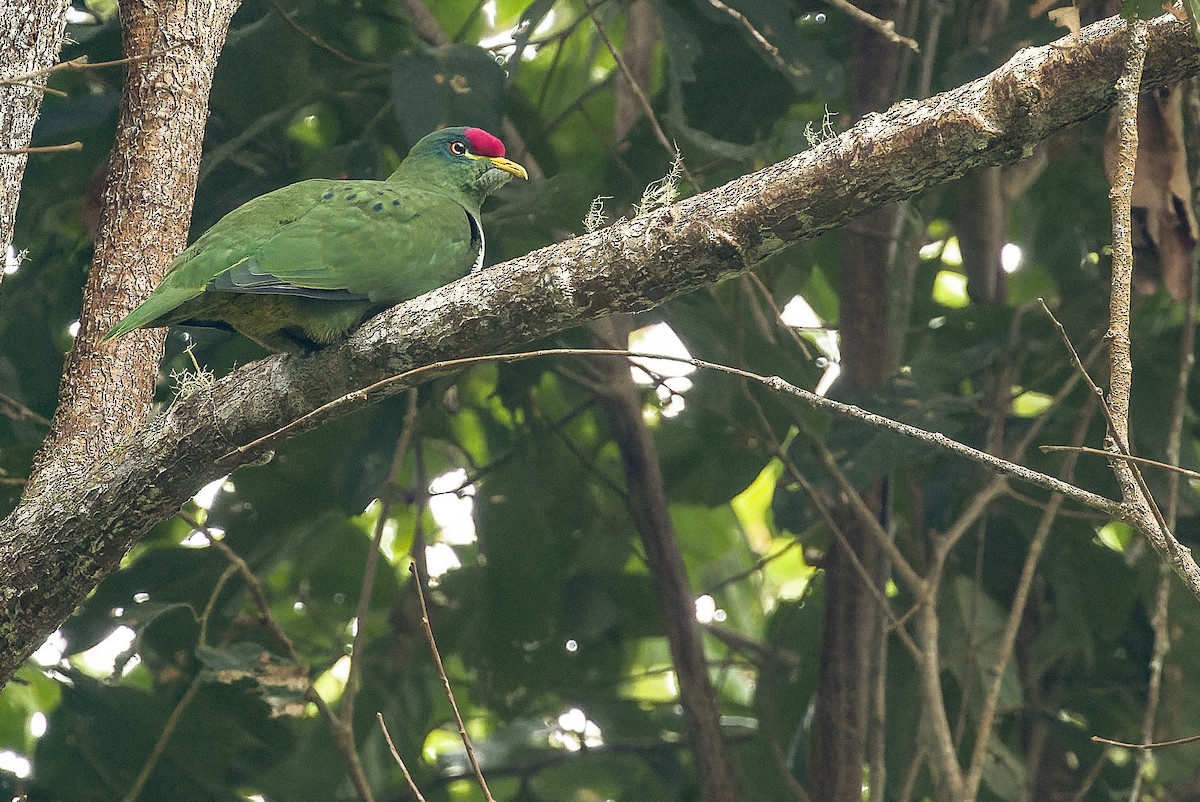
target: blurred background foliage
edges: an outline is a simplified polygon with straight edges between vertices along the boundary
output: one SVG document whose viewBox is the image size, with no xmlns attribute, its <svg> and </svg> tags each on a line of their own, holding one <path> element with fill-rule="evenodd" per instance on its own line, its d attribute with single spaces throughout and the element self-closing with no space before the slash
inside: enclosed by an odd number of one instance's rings
<svg viewBox="0 0 1200 802">
<path fill-rule="evenodd" d="M 379 711 L 429 800 L 479 799 L 424 639 L 408 566 L 413 556 L 431 573 L 432 621 L 447 669 L 497 800 L 689 800 L 699 798 L 658 605 L 626 507 L 620 458 L 577 360 L 477 366 L 419 389 L 409 446 L 397 459 L 409 399 L 389 401 L 290 441 L 268 465 L 246 468 L 204 490 L 189 509 L 249 564 L 301 665 L 267 631 L 226 558 L 179 518 L 156 526 L 0 695 L 0 792 L 40 800 L 120 800 L 135 783 L 177 706 L 182 710 L 139 798 L 149 800 L 335 800 L 355 797 L 326 722 L 296 688 L 305 675 L 334 706 L 343 692 L 364 564 L 376 526 L 383 526 L 383 561 L 368 606 L 354 736 L 377 799 L 410 798 L 374 719 Z M 812 0 L 600 0 L 443 0 L 427 5 L 438 34 L 413 25 L 415 3 L 392 0 L 246 0 L 235 17 L 216 75 L 192 227 L 194 236 L 248 198 L 307 177 L 384 177 L 419 136 L 440 125 L 477 125 L 506 136 L 510 154 L 542 177 L 503 189 L 485 210 L 491 264 L 580 232 L 594 197 L 621 217 L 673 161 L 623 80 L 601 30 L 641 73 L 657 122 L 682 152 L 690 175 L 703 190 L 810 147 L 825 126 L 843 127 L 850 37 L 846 17 Z M 797 431 L 814 432 L 859 486 L 891 476 L 897 543 L 919 568 L 928 550 L 927 533 L 947 527 L 988 478 L 981 471 L 922 446 L 818 415 L 724 375 L 689 373 L 666 363 L 638 373 L 744 799 L 787 800 L 820 769 L 807 759 L 819 655 L 826 524 L 780 462 L 777 443 L 820 494 L 838 493 Z M 979 304 L 968 294 L 957 233 L 971 212 L 954 188 L 935 188 L 907 206 L 904 241 L 915 261 L 901 372 L 883 389 L 850 401 L 982 447 L 997 413 L 1006 421 L 999 447 L 1011 447 L 1039 414 L 1049 416 L 1038 443 L 1068 443 L 1087 392 L 1050 402 L 1072 371 L 1055 332 L 1030 302 L 1045 296 L 1084 351 L 1105 332 L 1109 232 L 1103 119 L 1073 128 L 1038 150 L 1040 169 L 1005 212 L 1007 298 Z M 1125 528 L 1070 507 L 1051 536 L 1003 692 L 981 799 L 1027 800 L 1030 788 L 1086 789 L 1079 800 L 1122 798 L 1133 780 L 1132 754 L 1088 742 L 1092 734 L 1137 741 L 1146 696 L 1157 563 Z M 17 224 L 21 263 L 10 262 L 0 290 L 1 505 L 12 507 L 55 406 L 58 380 L 78 313 L 121 84 L 120 69 L 56 73 L 32 144 L 82 140 L 82 151 L 31 158 Z M 676 300 L 638 318 L 634 346 L 680 352 L 814 387 L 837 365 L 839 231 L 775 256 L 755 274 Z M 968 735 L 1045 494 L 1021 487 L 996 502 L 946 564 L 939 610 L 949 719 Z M 906 95 L 921 96 L 985 74 L 1023 45 L 1048 43 L 1060 33 L 1016 3 L 986 40 L 971 42 L 972 2 L 916 4 L 906 23 L 929 48 L 905 62 Z M 1161 458 L 1183 313 L 1163 292 L 1137 300 L 1134 426 L 1140 453 Z M 887 677 L 887 800 L 934 795 L 912 659 L 896 644 Z M 1200 607 L 1183 598 L 1174 605 L 1160 736 L 1192 735 L 1199 717 Z M 161 402 L 172 398 L 171 372 L 189 368 L 184 345 L 218 375 L 263 355 L 250 343 L 220 332 L 172 331 L 162 371 Z M 74 7 L 64 57 L 121 58 L 114 3 L 98 0 Z M 1161 752 L 1147 790 L 1166 800 L 1196 781 L 1200 752 Z M 1083 458 L 1077 481 L 1096 492 L 1117 493 L 1101 459 Z M 1194 496 L 1185 486 L 1179 528 L 1185 539 L 1200 534 Z M 1006 365 L 1005 407 L 996 412 L 986 391 L 996 365 Z M 1031 450 L 1027 462 L 1054 474 L 1063 456 Z M 1183 464 L 1197 463 L 1189 412 Z M 569 332 L 541 344 L 586 345 L 585 336 Z M 1100 444 L 1103 423 L 1092 420 L 1087 442 Z"/>
</svg>

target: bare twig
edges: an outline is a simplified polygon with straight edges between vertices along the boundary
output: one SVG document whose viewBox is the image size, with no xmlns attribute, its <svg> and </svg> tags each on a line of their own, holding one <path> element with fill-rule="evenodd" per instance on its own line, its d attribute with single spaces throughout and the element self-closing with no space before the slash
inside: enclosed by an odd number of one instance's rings
<svg viewBox="0 0 1200 802">
<path fill-rule="evenodd" d="M 192 702 L 202 683 L 201 673 L 197 673 L 183 695 L 177 702 L 157 739 L 151 752 L 130 789 L 123 798 L 123 802 L 134 802 L 140 795 L 158 763 L 171 736 L 177 727 L 185 708 Z M 226 584 L 238 571 L 238 567 L 232 563 L 222 574 L 214 585 L 199 621 L 200 626 L 198 641 L 201 646 L 206 645 L 208 625 L 220 594 Z M 206 536 L 212 542 L 212 536 L 205 532 Z M 189 515 L 188 522 L 192 523 Z"/>
<path fill-rule="evenodd" d="M 177 514 L 179 518 L 204 535 L 212 546 L 216 547 L 237 570 L 260 613 L 261 622 L 283 647 L 293 663 L 300 665 L 304 664 L 294 643 L 278 623 L 263 592 L 261 584 L 244 559 L 221 539 L 215 537 L 209 528 L 181 509 Z M 306 696 L 329 722 L 334 741 L 342 757 L 351 780 L 362 802 L 373 802 L 374 798 L 354 742 L 352 730 L 342 722 L 321 696 L 316 691 L 310 682 Z"/>
<path fill-rule="evenodd" d="M 340 406 L 364 400 L 383 391 L 387 386 L 425 375 L 438 375 L 448 370 L 468 365 L 489 362 L 511 363 L 549 356 L 620 356 L 673 361 L 722 372 L 759 383 L 774 391 L 794 397 L 811 407 L 878 428 L 883 428 L 982 464 L 997 472 L 1065 495 L 1076 502 L 1137 526 L 1143 526 L 1144 520 L 1121 503 L 1066 483 L 1058 479 L 960 443 L 939 433 L 930 432 L 870 412 L 853 405 L 837 402 L 798 387 L 777 376 L 767 377 L 737 368 L 694 358 L 614 349 L 553 348 L 509 354 L 494 354 L 438 361 L 390 376 L 326 403 L 286 425 L 222 456 L 218 461 L 264 451 L 281 438 L 293 431 L 314 425 Z"/>
<path fill-rule="evenodd" d="M 768 53 L 780 68 L 786 72 L 796 74 L 797 70 L 785 61 L 777 48 L 759 32 L 745 15 L 727 5 L 719 0 L 709 0 L 710 4 L 715 8 L 726 13 L 739 22 L 764 51 Z"/>
<path fill-rule="evenodd" d="M 414 30 L 420 39 L 431 45 L 439 46 L 451 43 L 451 39 L 442 29 L 438 21 L 428 9 L 421 0 L 402 0 L 401 4 L 407 13 Z"/>
<path fill-rule="evenodd" d="M 749 567 L 724 577 L 710 585 L 703 591 L 707 595 L 713 595 L 729 585 L 739 582 L 761 571 L 768 565 L 801 545 L 800 540 L 794 539 L 775 551 L 761 557 Z"/>
<path fill-rule="evenodd" d="M 8 85 L 32 90 L 57 97 L 69 97 L 68 93 L 64 91 L 44 85 L 13 80 L 3 82 Z"/>
<path fill-rule="evenodd" d="M 919 631 L 924 657 L 918 664 L 925 713 L 934 737 L 933 748 L 936 754 L 946 796 L 956 802 L 964 799 L 964 777 L 955 748 L 953 736 L 944 701 L 945 697 L 942 690 L 938 643 L 939 622 L 936 606 L 932 597 L 919 604 Z"/>
<path fill-rule="evenodd" d="M 1055 494 L 1050 500 L 1040 519 L 1028 549 L 1003 633 L 996 647 L 996 656 L 989 670 L 991 684 L 986 690 L 980 713 L 967 775 L 964 781 L 964 799 L 974 799 L 978 792 L 988 758 L 988 748 L 1002 690 L 1005 671 L 1015 646 L 1018 633 L 1033 586 L 1040 558 L 1063 501 L 1063 496 Z M 1074 442 L 1081 442 L 1085 437 L 1095 409 L 1089 402 L 1078 417 L 1073 436 Z M 1073 455 L 1064 462 L 1060 474 L 1065 481 L 1072 481 L 1077 455 Z"/>
<path fill-rule="evenodd" d="M 66 95 L 56 90 L 47 90 L 42 86 L 28 84 L 30 80 L 61 71 L 68 70 L 97 69 L 137 62 L 158 56 L 169 52 L 169 48 L 152 52 L 104 62 L 91 63 L 86 55 L 64 62 L 60 62 L 50 66 L 6 78 L 0 78 L 0 85 L 16 85 L 27 86 L 57 94 Z"/>
<path fill-rule="evenodd" d="M 1131 743 L 1102 737 L 1093 735 L 1090 740 L 1097 743 L 1137 750 L 1145 750 L 1183 745 L 1194 743 L 1200 741 L 1200 735 L 1193 735 L 1181 738 L 1157 742 L 1145 743 Z"/>
<path fill-rule="evenodd" d="M 362 66 L 382 68 L 387 66 L 382 62 L 370 62 L 353 57 L 318 37 L 317 35 L 311 32 L 292 19 L 288 13 L 277 0 L 267 0 L 275 11 L 286 24 L 310 42 L 339 58 L 349 63 Z"/>
<path fill-rule="evenodd" d="M 0 415 L 14 421 L 30 420 L 46 427 L 50 426 L 50 421 L 21 402 L 4 393 L 0 393 Z"/>
<path fill-rule="evenodd" d="M 605 29 L 593 7 L 588 9 L 598 34 L 614 59 L 625 80 L 638 100 L 651 124 L 656 137 L 666 152 L 674 159 L 679 160 L 680 155 L 674 144 L 665 134 L 647 97 Z M 700 191 L 699 185 L 680 159 L 682 172 L 695 191 Z"/>
<path fill-rule="evenodd" d="M 927 583 L 915 571 L 863 499 L 861 495 L 841 470 L 822 440 L 805 427 L 801 429 L 809 440 L 811 447 L 825 471 L 838 486 L 851 510 L 860 526 L 870 533 L 884 552 L 903 581 L 916 596 L 920 596 L 928 592 Z M 853 553 L 853 549 L 848 549 L 848 553 Z"/>
<path fill-rule="evenodd" d="M 428 641 L 438 674 L 442 681 L 445 692 L 457 723 L 458 729 L 470 763 L 474 771 L 476 780 L 480 787 L 487 802 L 495 802 L 491 794 L 474 751 L 473 744 L 466 730 L 465 725 L 455 699 L 451 685 L 443 664 L 430 623 L 428 610 L 423 589 L 424 578 L 419 572 L 416 561 L 410 563 L 414 585 L 420 604 L 422 616 L 422 627 Z"/>
<path fill-rule="evenodd" d="M 785 324 L 782 319 L 783 310 L 777 304 L 769 289 L 758 275 L 751 270 L 742 275 L 759 293 L 764 303 L 773 311 L 775 324 L 786 333 L 807 359 L 812 359 L 813 355 L 807 343 L 798 335 L 798 330 L 807 330 L 822 331 L 827 329 L 820 327 L 796 327 Z"/>
<path fill-rule="evenodd" d="M 189 684 L 186 690 L 175 705 L 139 774 L 130 788 L 123 798 L 123 802 L 135 802 L 140 795 L 159 761 L 171 736 L 178 726 L 184 711 L 194 699 L 202 684 L 202 675 L 198 672 Z"/>
<path fill-rule="evenodd" d="M 383 534 L 390 516 L 400 477 L 416 427 L 417 408 L 417 393 L 414 389 L 409 391 L 407 408 L 401 433 L 394 451 L 390 470 L 381 495 L 381 504 L 365 566 L 356 611 L 356 626 L 351 649 L 349 670 L 339 712 L 340 719 L 347 728 L 352 728 L 355 701 L 362 670 L 363 650 L 367 620 L 376 577 Z"/>
<path fill-rule="evenodd" d="M 1108 404 L 1102 403 L 1101 408 L 1108 422 L 1110 435 L 1114 449 L 1114 458 L 1111 463 L 1127 500 L 1120 506 L 1124 514 L 1117 517 L 1137 528 L 1196 596 L 1200 599 L 1200 569 L 1190 551 L 1176 539 L 1148 488 L 1135 462 L 1127 462 L 1117 457 L 1129 455 L 1129 449 Z M 1070 342 L 1064 328 L 1042 301 L 1042 306 L 1057 328 L 1077 368 L 1096 395 L 1103 398 L 1103 393 L 1091 378 Z"/>
<path fill-rule="evenodd" d="M 426 802 L 426 801 L 404 762 L 400 756 L 386 725 L 382 713 L 377 712 L 376 717 L 392 755 L 402 772 L 410 788 L 418 802 Z"/>
<path fill-rule="evenodd" d="M 69 143 L 47 146 L 16 148 L 6 148 L 0 149 L 0 155 L 8 155 L 31 154 L 63 152 L 72 151 L 79 151 L 83 149 L 83 145 L 81 141 L 77 141 Z"/>
<path fill-rule="evenodd" d="M 1043 445 L 1038 448 L 1044 452 L 1072 452 L 1098 455 L 1111 459 L 1115 458 L 1131 462 L 1135 462 L 1159 468 L 1189 478 L 1200 479 L 1200 473 L 1164 462 L 1148 458 L 1131 455 L 1118 454 L 1108 451 L 1091 447 L 1080 446 Z"/>
<path fill-rule="evenodd" d="M 854 549 L 850 547 L 848 539 L 815 489 L 800 473 L 792 460 L 785 455 L 781 457 L 789 474 L 797 483 L 817 508 L 829 529 L 841 546 L 863 585 L 874 598 L 888 619 L 891 627 L 911 654 L 915 662 L 919 663 L 923 657 L 922 652 L 910 635 L 904 622 L 898 619 L 886 596 L 873 579 Z M 855 497 L 861 500 L 861 496 L 855 493 Z"/>
<path fill-rule="evenodd" d="M 1107 763 L 1110 758 L 1110 750 L 1103 750 L 1085 776 L 1079 787 L 1069 802 L 1083 802 L 1097 779 L 1101 771 Z"/>
<path fill-rule="evenodd" d="M 846 0 L 823 0 L 828 4 L 841 11 L 855 21 L 868 27 L 888 41 L 908 47 L 914 52 L 920 52 L 919 45 L 915 40 L 897 33 L 893 21 L 880 19 L 855 6 Z"/>
</svg>

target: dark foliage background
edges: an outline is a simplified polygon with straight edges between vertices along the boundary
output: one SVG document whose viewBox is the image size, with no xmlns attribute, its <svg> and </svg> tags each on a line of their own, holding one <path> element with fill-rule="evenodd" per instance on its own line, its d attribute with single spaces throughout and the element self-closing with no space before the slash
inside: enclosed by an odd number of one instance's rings
<svg viewBox="0 0 1200 802">
<path fill-rule="evenodd" d="M 432 627 L 497 800 L 687 800 L 699 797 L 659 611 L 636 534 L 626 514 L 621 461 L 577 360 L 474 367 L 420 388 L 412 445 L 391 473 L 408 401 L 398 398 L 295 439 L 268 464 L 241 470 L 190 509 L 249 563 L 320 692 L 337 703 L 370 539 L 385 509 L 384 561 L 370 601 L 355 728 L 366 774 L 381 800 L 409 795 L 374 721 L 380 711 L 429 800 L 479 799 L 423 637 L 407 564 L 414 554 L 434 572 Z M 192 234 L 251 197 L 309 176 L 384 177 L 419 136 L 442 124 L 511 130 L 509 154 L 545 176 L 504 189 L 487 208 L 488 261 L 495 263 L 580 231 L 594 197 L 624 216 L 673 161 L 624 83 L 596 24 L 634 61 L 637 38 L 653 111 L 703 189 L 807 148 L 826 124 L 843 125 L 850 55 L 848 20 L 824 4 L 762 0 L 645 0 L 639 15 L 614 0 L 588 6 L 576 0 L 448 0 L 428 5 L 451 45 L 431 48 L 413 28 L 407 4 L 378 0 L 247 0 L 236 16 L 216 76 Z M 197 684 L 140 798 L 172 800 L 334 800 L 354 797 L 325 721 L 284 682 L 294 667 L 256 617 L 241 580 L 221 581 L 229 562 L 177 519 L 147 536 L 0 697 L 0 792 L 41 800 L 111 800 L 127 794 L 180 700 Z M 928 555 L 928 533 L 950 525 L 989 477 L 965 463 L 859 426 L 829 420 L 723 375 L 698 374 L 643 385 L 682 552 L 706 627 L 706 649 L 744 799 L 787 800 L 820 769 L 807 759 L 824 598 L 820 560 L 831 539 L 826 524 L 771 447 L 776 440 L 820 494 L 838 495 L 801 432 L 814 432 L 859 486 L 890 476 L 897 543 L 919 569 Z M 1056 334 L 1031 301 L 1045 296 L 1085 351 L 1106 329 L 1108 218 L 1104 120 L 1092 120 L 1038 149 L 1036 179 L 1006 201 L 1001 225 L 1020 257 L 1000 304 L 971 302 L 957 236 L 971 211 L 955 186 L 930 191 L 905 208 L 901 248 L 914 262 L 911 313 L 898 331 L 903 367 L 883 389 L 842 398 L 976 445 L 1012 446 L 1038 415 L 1050 416 L 1039 443 L 1069 443 L 1087 392 L 1049 403 L 1072 371 Z M 980 799 L 1026 800 L 1031 789 L 1078 789 L 1098 763 L 1087 801 L 1123 797 L 1135 773 L 1131 753 L 1090 743 L 1091 734 L 1138 740 L 1147 691 L 1157 564 L 1126 528 L 1070 507 L 1057 519 L 1005 678 Z M 84 279 L 120 89 L 120 69 L 57 74 L 51 84 L 69 96 L 46 98 L 34 145 L 81 139 L 84 149 L 31 160 L 15 240 L 28 254 L 0 288 L 0 390 L 35 415 L 0 415 L 0 502 L 12 507 L 51 417 Z M 636 321 L 662 349 L 667 325 L 692 355 L 814 387 L 837 356 L 837 231 L 772 259 L 751 279 L 737 279 L 668 304 Z M 964 750 L 971 749 L 981 696 L 1045 494 L 1018 487 L 991 505 L 946 564 L 939 604 L 946 704 Z M 942 42 L 904 60 L 902 96 L 937 92 L 988 72 L 1020 46 L 1049 42 L 1060 34 L 1016 5 L 978 42 L 971 2 L 914 5 L 918 39 L 935 23 Z M 1162 292 L 1136 301 L 1134 429 L 1139 454 L 1162 457 L 1183 312 Z M 933 797 L 926 726 L 911 657 L 893 638 L 887 676 L 887 799 Z M 1174 603 L 1159 734 L 1190 735 L 1200 719 L 1200 611 L 1189 597 Z M 169 404 L 185 344 L 216 374 L 263 355 L 251 343 L 217 332 L 170 335 L 159 398 Z M 64 57 L 121 58 L 115 8 L 102 0 L 79 7 Z M 1166 799 L 1200 771 L 1194 748 L 1160 752 L 1148 789 Z M 1083 458 L 1076 481 L 1113 497 L 1117 492 L 1102 459 Z M 1200 532 L 1192 490 L 1184 486 L 1179 531 L 1186 540 Z M 1032 450 L 1025 461 L 1054 474 L 1063 457 Z M 777 318 L 788 308 L 811 357 Z M 1182 461 L 1197 463 L 1190 411 Z M 1104 426 L 1095 418 L 1087 442 L 1099 445 Z M 582 333 L 543 343 L 587 345 Z M 1003 377 L 1003 407 L 994 410 L 996 376 Z M 801 296 L 814 316 L 793 318 Z M 913 603 L 893 587 L 896 611 Z M 301 700 L 301 715 L 278 715 Z"/>
</svg>

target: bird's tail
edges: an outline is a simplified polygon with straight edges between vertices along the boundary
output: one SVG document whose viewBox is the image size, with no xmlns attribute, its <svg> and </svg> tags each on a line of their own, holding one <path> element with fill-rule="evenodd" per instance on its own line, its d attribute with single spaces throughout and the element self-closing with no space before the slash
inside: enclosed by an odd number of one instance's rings
<svg viewBox="0 0 1200 802">
<path fill-rule="evenodd" d="M 122 336 L 137 328 L 168 324 L 168 320 L 158 320 L 199 293 L 191 289 L 175 290 L 166 290 L 161 287 L 112 328 L 104 337 L 105 342 Z"/>
</svg>

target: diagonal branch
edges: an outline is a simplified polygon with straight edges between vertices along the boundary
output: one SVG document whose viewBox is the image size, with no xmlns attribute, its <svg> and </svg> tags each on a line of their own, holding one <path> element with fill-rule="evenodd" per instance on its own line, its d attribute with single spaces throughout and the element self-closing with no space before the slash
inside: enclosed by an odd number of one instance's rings
<svg viewBox="0 0 1200 802">
<path fill-rule="evenodd" d="M 0 683 L 5 680 L 154 523 L 171 515 L 198 487 L 261 454 L 241 453 L 225 462 L 219 457 L 346 393 L 421 364 L 509 348 L 614 312 L 637 312 L 746 269 L 790 244 L 839 226 L 866 210 L 909 196 L 978 167 L 1016 161 L 1036 142 L 1111 105 L 1125 50 L 1121 22 L 1115 18 L 1087 27 L 1070 47 L 1048 46 L 1023 50 L 995 73 L 926 101 L 906 101 L 801 154 L 660 211 L 538 251 L 449 285 L 381 314 L 343 344 L 307 357 L 272 357 L 244 367 L 121 440 L 116 431 L 126 425 L 137 404 L 127 403 L 120 415 L 98 417 L 100 449 L 72 462 L 55 449 L 46 453 L 41 466 L 55 477 L 52 485 L 34 480 L 18 508 L 0 526 L 0 574 L 9 580 L 0 591 Z M 1200 69 L 1200 54 L 1187 26 L 1166 15 L 1146 25 L 1149 47 L 1142 81 L 1145 89 L 1173 82 Z M 119 343 L 110 361 L 134 359 L 151 339 L 132 337 Z M 85 321 L 85 332 L 103 331 L 103 321 Z M 339 407 L 342 414 L 362 406 L 365 399 Z"/>
</svg>

